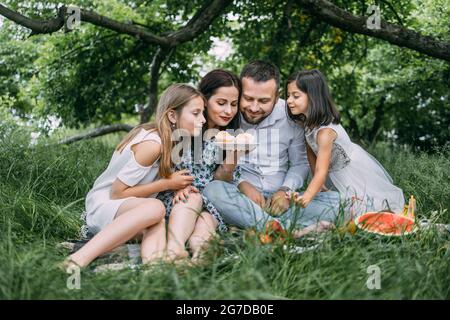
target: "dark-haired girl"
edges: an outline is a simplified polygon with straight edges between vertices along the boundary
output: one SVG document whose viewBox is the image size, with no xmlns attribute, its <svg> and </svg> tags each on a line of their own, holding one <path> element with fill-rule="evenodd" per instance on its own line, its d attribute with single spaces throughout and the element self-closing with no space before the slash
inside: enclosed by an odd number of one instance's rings
<svg viewBox="0 0 450 320">
<path fill-rule="evenodd" d="M 350 218 L 368 211 L 389 210 L 395 212 L 401 212 L 404 206 L 404 197 L 401 189 L 392 184 L 392 179 L 379 162 L 357 144 L 352 143 L 347 133 L 340 123 L 340 116 L 332 100 L 326 80 L 319 70 L 298 71 L 288 78 L 286 86 L 287 108 L 288 115 L 294 120 L 300 123 L 305 129 L 305 136 L 307 143 L 307 153 L 313 177 L 305 192 L 301 195 L 297 193 L 286 195 L 293 198 L 305 208 L 324 186 L 329 176 L 333 187 L 338 190 L 346 208 L 346 213 L 350 214 Z"/>
</svg>

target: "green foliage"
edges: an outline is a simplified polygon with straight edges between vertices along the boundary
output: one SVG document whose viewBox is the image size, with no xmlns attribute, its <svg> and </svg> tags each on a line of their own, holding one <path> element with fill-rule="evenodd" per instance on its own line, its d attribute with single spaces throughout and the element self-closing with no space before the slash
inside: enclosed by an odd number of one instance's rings
<svg viewBox="0 0 450 320">
<path fill-rule="evenodd" d="M 450 65 L 411 50 L 397 47 L 379 40 L 342 31 L 316 19 L 293 1 L 282 0 L 258 1 L 244 1 L 236 0 L 206 31 L 192 41 L 179 46 L 167 56 L 159 84 L 159 92 L 175 81 L 197 84 L 205 67 L 211 68 L 224 67 L 238 73 L 247 61 L 258 58 L 272 61 L 280 67 L 283 78 L 297 69 L 319 68 L 327 76 L 335 99 L 343 116 L 343 123 L 354 139 L 366 146 L 382 141 L 411 145 L 418 150 L 430 151 L 443 146 L 450 140 L 448 124 L 450 120 L 449 90 Z M 78 29 L 71 32 L 60 31 L 53 34 L 28 37 L 29 31 L 5 19 L 0 32 L 0 96 L 13 102 L 12 106 L 5 107 L 22 117 L 45 118 L 51 115 L 59 117 L 67 128 L 112 123 L 136 116 L 135 104 L 146 104 L 148 99 L 149 67 L 156 49 L 134 38 L 116 33 L 85 23 Z M 106 1 L 82 0 L 76 1 L 24 1 L 7 0 L 4 4 L 34 18 L 54 18 L 58 3 L 78 5 L 122 22 L 138 24 L 159 35 L 176 30 L 184 26 L 206 2 L 173 0 L 141 1 L 112 0 Z M 389 22 L 402 25 L 443 41 L 450 41 L 449 25 L 450 11 L 446 0 L 378 1 L 383 19 Z M 213 36 L 232 43 L 233 53 L 223 62 L 208 54 L 213 45 Z M 367 4 L 363 1 L 339 1 L 333 3 L 354 14 L 367 15 Z"/>
</svg>

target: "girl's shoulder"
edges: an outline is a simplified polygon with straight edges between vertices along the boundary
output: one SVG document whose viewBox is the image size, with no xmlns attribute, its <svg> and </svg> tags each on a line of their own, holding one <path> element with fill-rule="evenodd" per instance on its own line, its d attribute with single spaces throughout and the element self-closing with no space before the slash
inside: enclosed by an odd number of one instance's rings
<svg viewBox="0 0 450 320">
<path fill-rule="evenodd" d="M 136 143 L 137 142 L 150 141 L 154 141 L 159 143 L 160 145 L 161 143 L 161 139 L 157 130 L 155 129 L 148 130 L 144 129 L 141 129 L 141 130 L 137 135 L 135 138 Z"/>
<path fill-rule="evenodd" d="M 345 132 L 345 129 L 341 126 L 343 125 L 339 124 L 330 123 L 330 124 L 317 127 L 313 129 L 316 135 L 317 135 L 318 132 L 324 129 L 329 129 L 335 132 L 338 136 Z"/>
<path fill-rule="evenodd" d="M 150 140 L 146 140 L 141 143 L 134 145 L 132 149 L 134 158 L 138 164 L 144 167 L 150 166 L 156 162 L 159 158 L 161 154 L 161 145 L 156 143 Z"/>
<path fill-rule="evenodd" d="M 130 145 L 130 150 L 133 154 L 133 156 L 138 163 L 143 166 L 148 166 L 152 164 L 158 160 L 161 154 L 161 140 L 159 136 L 156 131 L 152 130 L 141 129 L 141 130 L 131 142 Z"/>
</svg>

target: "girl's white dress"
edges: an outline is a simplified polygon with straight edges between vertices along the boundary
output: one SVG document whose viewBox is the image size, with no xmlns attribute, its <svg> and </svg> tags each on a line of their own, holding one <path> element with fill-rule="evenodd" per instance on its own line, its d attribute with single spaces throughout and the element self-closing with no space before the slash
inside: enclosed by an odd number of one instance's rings
<svg viewBox="0 0 450 320">
<path fill-rule="evenodd" d="M 97 178 L 92 188 L 86 196 L 86 222 L 89 234 L 96 234 L 107 225 L 112 222 L 121 204 L 125 201 L 137 197 L 129 197 L 121 199 L 111 199 L 110 195 L 113 182 L 118 179 L 127 185 L 131 187 L 136 185 L 147 184 L 159 179 L 158 171 L 159 169 L 159 159 L 152 165 L 148 167 L 143 166 L 138 163 L 131 148 L 134 145 L 144 141 L 154 141 L 161 144 L 160 137 L 155 133 L 142 129 L 126 146 L 121 152 L 115 151 L 106 170 Z M 152 198 L 156 197 L 157 193 L 150 196 Z"/>
<path fill-rule="evenodd" d="M 334 186 L 339 192 L 347 214 L 359 215 L 368 211 L 378 211 L 389 209 L 397 213 L 402 212 L 404 205 L 404 198 L 402 190 L 394 185 L 391 177 L 377 160 L 357 144 L 352 143 L 345 129 L 340 125 L 331 124 L 309 130 L 305 130 L 306 141 L 316 155 L 318 150 L 317 141 L 317 135 L 320 130 L 326 128 L 330 128 L 336 132 L 337 137 L 333 144 L 331 161 L 329 169 L 329 178 Z"/>
</svg>

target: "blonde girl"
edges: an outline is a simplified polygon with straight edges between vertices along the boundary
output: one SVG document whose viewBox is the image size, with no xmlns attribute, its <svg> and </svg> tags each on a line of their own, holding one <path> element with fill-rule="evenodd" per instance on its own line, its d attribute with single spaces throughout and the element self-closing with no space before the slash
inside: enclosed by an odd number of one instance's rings
<svg viewBox="0 0 450 320">
<path fill-rule="evenodd" d="M 187 84 L 175 84 L 167 88 L 161 96 L 157 109 L 155 123 L 148 123 L 135 127 L 117 147 L 106 170 L 98 177 L 86 198 L 87 226 L 95 236 L 79 250 L 66 259 L 64 266 L 76 265 L 83 268 L 99 256 L 135 238 L 141 239 L 141 255 L 143 263 L 149 263 L 164 256 L 166 247 L 165 208 L 162 202 L 154 198 L 161 191 L 183 189 L 192 183 L 193 177 L 187 174 L 186 170 L 172 172 L 173 165 L 171 155 L 173 146 L 172 130 L 181 129 L 193 136 L 200 134 L 202 125 L 205 121 L 203 115 L 205 100 L 199 91 Z"/>
</svg>

